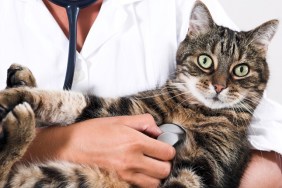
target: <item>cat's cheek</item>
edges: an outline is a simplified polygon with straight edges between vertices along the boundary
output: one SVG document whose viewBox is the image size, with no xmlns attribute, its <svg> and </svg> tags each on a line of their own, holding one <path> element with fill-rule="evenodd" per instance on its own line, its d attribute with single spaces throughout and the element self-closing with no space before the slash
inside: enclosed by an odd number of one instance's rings
<svg viewBox="0 0 282 188">
<path fill-rule="evenodd" d="M 204 98 L 204 96 L 202 95 L 197 87 L 197 83 L 199 82 L 199 79 L 194 77 L 189 77 L 189 78 L 186 83 L 188 89 L 191 93 L 193 97 L 195 97 L 198 101 L 203 102 Z"/>
<path fill-rule="evenodd" d="M 226 92 L 223 92 L 222 95 L 219 96 L 219 98 L 225 105 L 225 107 L 232 107 L 236 106 L 236 105 L 241 103 L 245 99 L 248 94 L 246 91 L 239 91 L 241 92 L 237 91 L 235 93 L 234 90 L 226 90 Z"/>
</svg>

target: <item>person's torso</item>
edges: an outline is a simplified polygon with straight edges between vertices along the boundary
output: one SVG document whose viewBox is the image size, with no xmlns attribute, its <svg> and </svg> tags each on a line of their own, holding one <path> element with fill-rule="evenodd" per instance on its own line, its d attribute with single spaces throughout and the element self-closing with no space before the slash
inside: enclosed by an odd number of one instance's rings
<svg viewBox="0 0 282 188">
<path fill-rule="evenodd" d="M 161 0 L 105 0 L 102 6 L 98 16 L 91 29 L 88 35 L 80 53 L 77 53 L 77 59 L 73 85 L 73 90 L 92 92 L 98 95 L 105 96 L 117 96 L 131 94 L 140 91 L 154 88 L 156 85 L 164 83 L 175 68 L 175 56 L 182 24 L 181 16 L 176 16 L 181 13 L 178 12 L 180 3 L 173 1 L 164 2 Z M 15 63 L 22 64 L 29 67 L 34 74 L 38 82 L 39 87 L 50 89 L 61 89 L 63 85 L 67 64 L 68 44 L 68 40 L 41 0 L 10 0 L 3 3 L 6 11 L 1 13 L 4 17 L 0 18 L 5 28 L 1 27 L 0 32 L 0 36 L 2 44 L 0 48 L 1 65 L 0 72 L 0 86 L 5 88 L 6 71 L 10 64 Z M 191 7 L 194 1 L 190 1 Z"/>
</svg>

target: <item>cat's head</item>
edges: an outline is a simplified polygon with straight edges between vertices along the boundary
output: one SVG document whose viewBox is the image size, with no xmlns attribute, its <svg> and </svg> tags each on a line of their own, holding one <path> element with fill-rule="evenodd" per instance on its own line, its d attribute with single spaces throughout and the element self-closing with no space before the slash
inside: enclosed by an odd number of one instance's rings
<svg viewBox="0 0 282 188">
<path fill-rule="evenodd" d="M 244 32 L 238 32 L 216 24 L 213 20 L 210 13 L 205 5 L 201 1 L 197 1 L 195 4 L 191 14 L 189 29 L 185 40 L 181 43 L 177 52 L 177 79 L 185 83 L 185 88 L 188 88 L 192 95 L 199 103 L 213 109 L 239 107 L 246 104 L 246 100 L 256 105 L 261 97 L 266 86 L 269 76 L 269 70 L 266 61 L 266 54 L 269 43 L 276 31 L 278 24 L 278 20 L 272 20 L 265 23 L 250 31 Z"/>
</svg>

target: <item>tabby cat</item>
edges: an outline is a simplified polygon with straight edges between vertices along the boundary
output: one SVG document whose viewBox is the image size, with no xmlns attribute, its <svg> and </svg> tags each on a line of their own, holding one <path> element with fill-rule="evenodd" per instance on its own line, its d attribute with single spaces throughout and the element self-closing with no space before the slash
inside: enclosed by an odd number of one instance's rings
<svg viewBox="0 0 282 188">
<path fill-rule="evenodd" d="M 262 96 L 268 80 L 269 72 L 266 60 L 267 47 L 275 32 L 278 25 L 278 20 L 271 20 L 248 32 L 238 32 L 215 24 L 206 6 L 198 0 L 194 5 L 191 16 L 189 28 L 186 38 L 180 45 L 177 52 L 177 68 L 175 76 L 163 86 L 154 90 L 142 92 L 135 95 L 111 99 L 102 98 L 92 95 L 84 95 L 78 92 L 66 91 L 54 91 L 42 90 L 35 88 L 36 84 L 31 72 L 26 68 L 16 64 L 12 65 L 8 71 L 7 88 L 0 92 L 0 114 L 2 129 L 0 151 L 0 187 L 95 187 L 102 188 L 111 187 L 116 188 L 131 187 L 116 176 L 101 169 L 82 166 L 65 162 L 50 162 L 46 164 L 33 164 L 12 168 L 13 164 L 21 158 L 35 135 L 35 126 L 39 126 L 39 122 L 66 125 L 92 118 L 120 115 L 132 115 L 148 113 L 153 116 L 158 125 L 169 123 L 181 125 L 186 130 L 186 138 L 176 146 L 177 153 L 172 166 L 172 171 L 169 177 L 163 181 L 161 187 L 178 187 L 201 188 L 206 187 L 221 188 L 229 188 L 238 187 L 244 170 L 249 160 L 250 148 L 247 138 L 247 131 L 252 115 Z"/>
</svg>

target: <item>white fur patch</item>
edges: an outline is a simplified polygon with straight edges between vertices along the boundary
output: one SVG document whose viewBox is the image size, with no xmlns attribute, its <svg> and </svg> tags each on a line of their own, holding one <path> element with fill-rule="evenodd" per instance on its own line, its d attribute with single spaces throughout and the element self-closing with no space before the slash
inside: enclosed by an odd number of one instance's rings
<svg viewBox="0 0 282 188">
<path fill-rule="evenodd" d="M 208 90 L 203 91 L 197 88 L 197 83 L 199 83 L 199 79 L 195 77 L 188 77 L 190 78 L 186 78 L 186 84 L 188 88 L 191 93 L 199 102 L 212 109 L 219 109 L 233 107 L 245 98 L 244 94 L 237 95 L 239 96 L 235 98 L 229 96 L 229 89 L 224 89 L 218 96 L 213 86 L 210 84 Z"/>
</svg>

